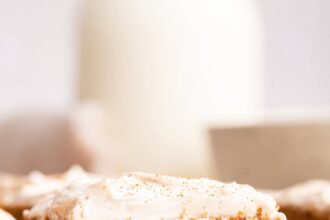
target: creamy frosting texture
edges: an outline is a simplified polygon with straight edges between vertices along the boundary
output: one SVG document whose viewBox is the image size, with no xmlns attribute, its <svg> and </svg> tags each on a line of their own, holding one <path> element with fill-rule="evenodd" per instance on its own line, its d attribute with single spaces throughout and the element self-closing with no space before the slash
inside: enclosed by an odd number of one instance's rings
<svg viewBox="0 0 330 220">
<path fill-rule="evenodd" d="M 30 218 L 44 219 L 48 216 L 48 219 L 113 220 L 156 220 L 199 219 L 210 219 L 217 218 L 228 219 L 236 215 L 248 217 L 262 216 L 266 219 L 277 219 L 286 220 L 285 216 L 278 212 L 275 200 L 270 196 L 264 193 L 258 192 L 248 185 L 241 185 L 234 183 L 227 184 L 212 180 L 206 179 L 192 179 L 178 178 L 153 174 L 137 173 L 131 173 L 115 179 L 97 178 L 80 178 L 59 192 L 41 201 L 30 210 L 25 212 L 25 217 Z"/>
<path fill-rule="evenodd" d="M 330 210 L 330 181 L 322 180 L 311 180 L 306 182 L 297 184 L 283 190 L 272 193 L 281 206 L 295 206 L 302 207 L 305 209 L 316 209 L 321 211 L 324 210 Z"/>
<path fill-rule="evenodd" d="M 59 175 L 45 175 L 39 172 L 35 171 L 31 173 L 27 176 L 15 176 L 6 174 L 0 175 L 0 206 L 11 206 L 15 207 L 19 206 L 24 207 L 28 207 L 32 206 L 41 199 L 47 195 L 56 191 L 70 184 L 73 180 L 83 176 L 89 175 L 84 170 L 77 166 L 74 166 L 67 171 L 63 174 Z"/>
<path fill-rule="evenodd" d="M 0 219 L 3 220 L 14 220 L 14 218 L 8 213 L 1 209 L 0 210 Z"/>
</svg>

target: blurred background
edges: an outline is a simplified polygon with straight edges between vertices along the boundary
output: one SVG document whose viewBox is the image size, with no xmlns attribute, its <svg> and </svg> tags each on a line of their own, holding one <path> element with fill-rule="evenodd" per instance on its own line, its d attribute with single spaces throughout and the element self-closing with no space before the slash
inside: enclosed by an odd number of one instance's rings
<svg viewBox="0 0 330 220">
<path fill-rule="evenodd" d="M 128 171 L 142 171 L 194 177 L 207 176 L 223 180 L 249 183 L 259 187 L 280 187 L 311 178 L 330 178 L 328 171 L 330 154 L 330 32 L 330 1 L 320 0 L 139 0 L 47 0 L 0 0 L 0 170 L 7 172 L 24 173 L 37 169 L 47 173 L 60 172 L 77 163 L 89 170 L 114 175 Z"/>
</svg>

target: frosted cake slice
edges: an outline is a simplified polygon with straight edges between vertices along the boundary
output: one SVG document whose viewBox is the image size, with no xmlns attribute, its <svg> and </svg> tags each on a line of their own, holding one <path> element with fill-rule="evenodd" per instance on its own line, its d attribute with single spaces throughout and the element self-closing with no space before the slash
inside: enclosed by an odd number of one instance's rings
<svg viewBox="0 0 330 220">
<path fill-rule="evenodd" d="M 140 220 L 195 220 L 199 219 L 204 220 L 286 220 L 286 216 L 278 211 L 278 207 L 275 201 L 271 196 L 257 191 L 249 185 L 241 185 L 234 183 L 227 184 L 209 179 L 190 179 L 142 173 L 131 173 L 115 179 L 96 179 L 80 178 L 59 192 L 40 201 L 31 209 L 24 212 L 24 216 L 26 220 Z"/>
<path fill-rule="evenodd" d="M 75 166 L 70 169 L 66 172 L 62 174 L 54 175 L 45 175 L 39 172 L 35 171 L 31 173 L 27 176 L 18 176 L 7 174 L 0 174 L 0 207 L 13 215 L 18 219 L 22 219 L 22 213 L 24 209 L 29 209 L 40 200 L 46 196 L 66 186 L 71 183 L 75 179 L 84 176 L 89 175 L 79 167 Z"/>
<path fill-rule="evenodd" d="M 273 194 L 280 206 L 282 211 L 285 213 L 289 220 L 330 220 L 330 182 L 323 180 L 311 180 L 306 182 L 297 184 L 280 191 L 274 192 Z"/>
</svg>

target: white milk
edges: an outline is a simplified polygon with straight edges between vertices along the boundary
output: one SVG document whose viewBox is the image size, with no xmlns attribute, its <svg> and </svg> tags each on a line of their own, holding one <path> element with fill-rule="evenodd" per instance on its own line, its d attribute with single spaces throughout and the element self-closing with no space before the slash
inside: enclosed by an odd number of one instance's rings
<svg viewBox="0 0 330 220">
<path fill-rule="evenodd" d="M 208 141 L 209 126 L 253 121 L 260 114 L 262 98 L 261 94 L 262 48 L 262 40 L 259 16 L 253 0 L 105 0 L 89 1 L 84 23 L 83 56 L 81 83 L 81 95 L 83 99 L 97 99 L 108 107 L 112 130 L 110 135 L 113 139 L 114 146 L 110 146 L 110 153 L 115 152 L 121 155 L 120 170 L 139 170 L 193 176 L 210 175 L 212 166 Z"/>
</svg>

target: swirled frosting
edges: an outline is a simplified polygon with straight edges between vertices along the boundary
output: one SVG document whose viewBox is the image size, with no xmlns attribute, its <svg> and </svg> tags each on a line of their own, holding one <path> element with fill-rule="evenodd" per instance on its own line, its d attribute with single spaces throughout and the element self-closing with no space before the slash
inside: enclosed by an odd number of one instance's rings
<svg viewBox="0 0 330 220">
<path fill-rule="evenodd" d="M 322 180 L 311 180 L 306 182 L 297 184 L 280 191 L 274 192 L 272 193 L 281 206 L 292 206 L 301 207 L 306 210 L 309 209 L 311 210 L 328 211 L 330 210 L 330 181 Z"/>
<path fill-rule="evenodd" d="M 73 180 L 83 176 L 89 175 L 84 170 L 77 166 L 74 166 L 67 171 L 63 174 L 57 175 L 45 175 L 39 172 L 35 171 L 31 173 L 27 176 L 16 176 L 5 174 L 0 175 L 0 207 L 31 207 L 41 199 L 47 195 L 56 191 L 70 184 Z"/>
<path fill-rule="evenodd" d="M 54 219 L 59 220 L 63 219 L 82 220 L 152 220 L 205 219 L 229 219 L 236 216 L 259 219 L 285 220 L 287 218 L 283 214 L 278 212 L 278 208 L 275 201 L 271 196 L 257 191 L 250 186 L 233 183 L 227 184 L 212 180 L 206 179 L 194 179 L 178 178 L 153 174 L 137 173 L 130 173 L 115 179 L 80 178 L 59 192 L 41 201 L 30 210 L 23 213 L 27 219 Z"/>
</svg>

